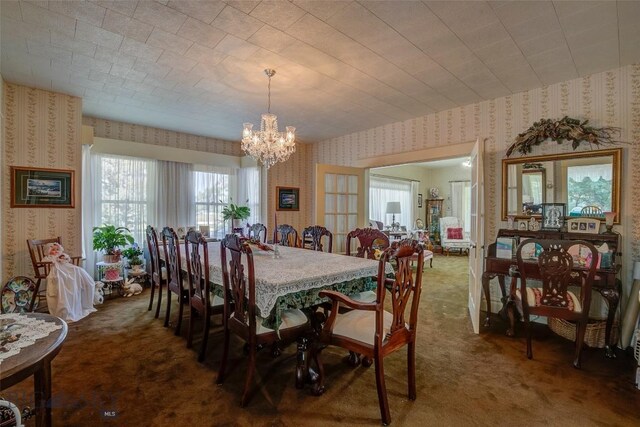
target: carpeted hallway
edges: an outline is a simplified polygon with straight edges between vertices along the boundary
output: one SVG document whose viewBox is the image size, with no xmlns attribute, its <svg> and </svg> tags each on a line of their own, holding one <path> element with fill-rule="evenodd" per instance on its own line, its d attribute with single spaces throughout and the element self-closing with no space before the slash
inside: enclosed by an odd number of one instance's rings
<svg viewBox="0 0 640 427">
<path fill-rule="evenodd" d="M 261 351 L 258 361 L 259 387 L 246 409 L 239 406 L 245 368 L 241 343 L 237 338 L 231 352 L 231 370 L 224 386 L 216 386 L 215 381 L 221 353 L 220 320 L 215 318 L 206 364 L 199 364 L 196 359 L 199 339 L 189 351 L 183 337 L 177 337 L 147 310 L 149 289 L 138 297 L 113 299 L 98 308 L 98 312 L 79 322 L 69 325 L 69 334 L 61 352 L 53 363 L 54 424 L 60 426 L 108 425 L 127 426 L 266 426 L 379 425 L 380 421 L 373 368 L 351 368 L 342 362 L 343 350 L 331 347 L 323 352 L 327 378 L 327 392 L 321 397 L 311 397 L 309 387 L 299 391 L 294 387 L 295 346 L 288 347 L 279 358 L 273 360 L 268 351 Z M 582 370 L 572 368 L 572 343 L 556 336 L 543 326 L 534 335 L 534 360 L 527 360 L 522 330 L 515 339 L 504 336 L 505 323 L 496 317 L 491 327 L 474 336 L 467 315 L 467 257 L 435 257 L 432 268 L 425 269 L 421 307 L 417 365 L 418 399 L 412 402 L 406 399 L 406 353 L 401 351 L 384 360 L 392 419 L 395 426 L 525 425 L 640 425 L 640 391 L 634 387 L 635 361 L 632 356 L 619 352 L 616 360 L 605 359 L 601 349 L 585 349 Z M 2 392 L 2 396 L 22 405 L 32 403 L 33 381 L 26 381 Z M 177 304 L 172 311 L 172 319 L 177 313 Z"/>
</svg>

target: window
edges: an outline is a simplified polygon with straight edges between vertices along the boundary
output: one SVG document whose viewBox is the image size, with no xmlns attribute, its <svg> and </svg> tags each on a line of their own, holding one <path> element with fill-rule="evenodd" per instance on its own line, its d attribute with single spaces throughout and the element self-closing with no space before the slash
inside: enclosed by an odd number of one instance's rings
<svg viewBox="0 0 640 427">
<path fill-rule="evenodd" d="M 450 181 L 451 191 L 451 215 L 458 218 L 463 224 L 465 233 L 470 233 L 471 217 L 471 211 L 470 207 L 471 197 L 471 186 L 470 181 Z"/>
<path fill-rule="evenodd" d="M 230 196 L 233 186 L 231 171 L 230 169 L 201 166 L 197 166 L 194 172 L 195 209 L 196 213 L 196 222 L 198 226 L 208 226 L 210 229 L 210 236 L 221 238 L 230 230 L 231 224 L 226 224 L 222 214 L 222 210 L 231 200 Z"/>
<path fill-rule="evenodd" d="M 391 225 L 392 221 L 392 215 L 386 213 L 387 202 L 400 202 L 400 214 L 395 214 L 395 219 L 401 226 L 405 226 L 409 229 L 413 228 L 412 195 L 412 187 L 410 181 L 377 176 L 371 176 L 370 181 L 370 191 L 369 206 L 370 218 L 376 220 L 381 221 L 386 225 Z"/>
<path fill-rule="evenodd" d="M 152 189 L 153 181 L 150 177 L 153 173 L 154 161 L 145 159 L 102 154 L 97 154 L 95 158 L 96 174 L 96 198 L 97 205 L 95 210 L 96 220 L 94 225 L 111 224 L 128 228 L 138 243 L 144 242 L 145 227 L 150 221 L 151 200 L 153 193 Z"/>
</svg>

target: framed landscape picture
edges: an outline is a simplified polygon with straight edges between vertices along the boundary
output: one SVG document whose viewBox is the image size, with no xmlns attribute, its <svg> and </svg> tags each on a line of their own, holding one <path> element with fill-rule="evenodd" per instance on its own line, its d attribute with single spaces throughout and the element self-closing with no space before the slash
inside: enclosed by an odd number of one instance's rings
<svg viewBox="0 0 640 427">
<path fill-rule="evenodd" d="M 281 211 L 299 211 L 299 188 L 289 187 L 276 187 L 277 197 L 277 206 L 276 210 Z"/>
<path fill-rule="evenodd" d="M 74 208 L 74 170 L 67 170 L 11 166 L 11 208 L 18 208 L 25 207 L 32 208 L 36 207 L 57 208 Z"/>
</svg>

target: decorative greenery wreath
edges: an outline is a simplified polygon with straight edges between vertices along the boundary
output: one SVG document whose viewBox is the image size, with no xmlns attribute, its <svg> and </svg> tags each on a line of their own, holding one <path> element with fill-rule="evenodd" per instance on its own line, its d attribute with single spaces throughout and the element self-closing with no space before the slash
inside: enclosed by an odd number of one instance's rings
<svg viewBox="0 0 640 427">
<path fill-rule="evenodd" d="M 574 150 L 584 141 L 592 145 L 598 146 L 608 144 L 614 144 L 620 142 L 614 139 L 614 135 L 619 134 L 620 128 L 611 127 L 595 128 L 588 125 L 588 120 L 581 122 L 577 119 L 573 119 L 566 116 L 559 120 L 543 119 L 535 123 L 528 129 L 517 136 L 515 141 L 507 150 L 506 157 L 509 157 L 515 150 L 524 155 L 531 153 L 533 146 L 539 145 L 544 141 L 548 139 L 555 140 L 559 145 L 566 141 L 571 141 L 571 145 Z"/>
</svg>

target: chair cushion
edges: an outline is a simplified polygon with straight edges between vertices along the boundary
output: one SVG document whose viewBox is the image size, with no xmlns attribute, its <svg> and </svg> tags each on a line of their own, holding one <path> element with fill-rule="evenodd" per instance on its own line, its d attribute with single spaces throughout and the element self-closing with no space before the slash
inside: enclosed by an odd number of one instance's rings
<svg viewBox="0 0 640 427">
<path fill-rule="evenodd" d="M 292 309 L 283 311 L 281 317 L 282 322 L 279 327 L 280 331 L 290 328 L 299 326 L 305 324 L 308 320 L 307 316 L 301 310 L 297 309 Z M 262 326 L 263 318 L 259 316 L 256 316 L 256 333 L 257 335 L 274 332 L 275 330 Z M 230 317 L 234 317 L 234 313 L 232 313 Z"/>
<path fill-rule="evenodd" d="M 337 314 L 333 329 L 333 335 L 345 337 L 370 345 L 374 345 L 375 327 L 375 311 L 352 310 L 342 314 Z M 392 321 L 392 314 L 384 310 L 383 319 L 383 332 L 385 335 L 389 332 Z"/>
<path fill-rule="evenodd" d="M 450 227 L 452 228 L 447 228 L 447 238 L 450 239 L 463 239 L 463 232 L 462 227 Z"/>
<path fill-rule="evenodd" d="M 350 295 L 349 294 L 349 298 L 353 299 L 355 301 L 359 302 L 368 303 L 375 302 L 376 300 L 377 294 L 376 296 L 376 291 L 365 291 Z"/>
<path fill-rule="evenodd" d="M 529 305 L 537 307 L 543 305 L 541 304 L 542 294 L 542 288 L 534 287 L 527 287 L 527 298 Z M 567 291 L 568 297 L 567 308 L 571 311 L 577 312 L 581 312 L 582 309 L 580 301 L 574 293 L 570 291 Z M 521 312 L 521 296 L 520 289 L 516 289 L 516 296 L 517 302 L 520 306 L 519 308 Z"/>
</svg>

